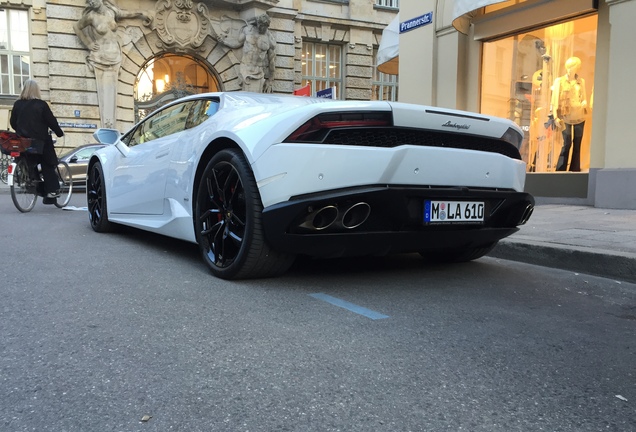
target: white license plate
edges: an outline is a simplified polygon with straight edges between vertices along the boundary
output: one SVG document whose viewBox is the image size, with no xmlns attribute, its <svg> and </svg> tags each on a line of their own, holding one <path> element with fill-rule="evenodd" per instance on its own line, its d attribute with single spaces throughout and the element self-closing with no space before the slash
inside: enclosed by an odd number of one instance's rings
<svg viewBox="0 0 636 432">
<path fill-rule="evenodd" d="M 437 223 L 483 223 L 485 206 L 484 202 L 445 201 L 425 201 L 424 206 L 424 224 Z"/>
</svg>

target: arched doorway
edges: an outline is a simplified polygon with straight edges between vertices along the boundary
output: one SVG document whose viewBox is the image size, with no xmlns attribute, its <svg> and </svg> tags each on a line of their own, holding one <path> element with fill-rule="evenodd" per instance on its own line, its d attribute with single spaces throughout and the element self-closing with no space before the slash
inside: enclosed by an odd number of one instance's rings
<svg viewBox="0 0 636 432">
<path fill-rule="evenodd" d="M 137 77 L 134 88 L 135 122 L 139 121 L 154 110 L 168 102 L 181 97 L 192 94 L 221 91 L 219 81 L 205 62 L 189 55 L 180 55 L 169 53 L 165 53 L 149 60 L 142 68 Z"/>
</svg>

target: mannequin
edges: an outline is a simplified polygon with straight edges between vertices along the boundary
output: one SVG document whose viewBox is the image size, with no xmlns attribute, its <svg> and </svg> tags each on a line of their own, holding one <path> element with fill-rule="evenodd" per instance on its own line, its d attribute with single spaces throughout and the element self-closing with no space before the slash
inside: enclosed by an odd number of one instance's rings
<svg viewBox="0 0 636 432">
<path fill-rule="evenodd" d="M 562 132 L 563 138 L 563 145 L 556 168 L 557 171 L 566 171 L 568 167 L 569 154 L 572 147 L 572 155 L 568 171 L 576 172 L 580 171 L 580 150 L 584 129 L 587 108 L 585 82 L 577 73 L 581 66 L 581 60 L 576 57 L 571 57 L 565 62 L 566 74 L 556 79 L 553 86 L 550 113 L 554 118 L 554 122 Z"/>
</svg>

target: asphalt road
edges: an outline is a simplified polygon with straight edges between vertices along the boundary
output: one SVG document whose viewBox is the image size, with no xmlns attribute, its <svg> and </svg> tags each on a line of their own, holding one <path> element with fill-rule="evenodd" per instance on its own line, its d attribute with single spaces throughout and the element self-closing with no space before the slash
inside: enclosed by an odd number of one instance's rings
<svg viewBox="0 0 636 432">
<path fill-rule="evenodd" d="M 226 283 L 210 276 L 194 245 L 129 229 L 116 234 L 96 234 L 89 228 L 86 211 L 64 211 L 39 203 L 31 213 L 19 214 L 7 195 L 0 195 L 0 245 L 3 259 L 0 276 L 0 431 L 587 431 L 636 431 L 636 285 L 563 271 L 490 258 L 455 266 L 424 266 L 418 256 L 328 261 L 301 260 L 283 278 Z M 83 206 L 82 196 L 76 196 L 72 204 Z M 347 301 L 339 306 L 324 300 Z"/>
</svg>

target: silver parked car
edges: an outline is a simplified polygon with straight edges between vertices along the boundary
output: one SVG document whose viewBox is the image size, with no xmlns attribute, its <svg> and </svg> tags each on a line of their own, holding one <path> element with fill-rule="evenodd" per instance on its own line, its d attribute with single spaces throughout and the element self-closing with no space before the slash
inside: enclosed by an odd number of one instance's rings
<svg viewBox="0 0 636 432">
<path fill-rule="evenodd" d="M 86 185 L 86 180 L 87 168 L 90 157 L 95 151 L 106 146 L 103 144 L 94 143 L 80 146 L 75 148 L 59 157 L 58 159 L 67 163 L 70 168 L 74 185 Z"/>
</svg>

